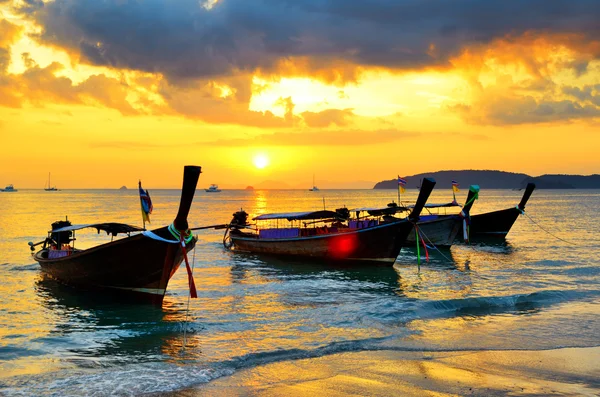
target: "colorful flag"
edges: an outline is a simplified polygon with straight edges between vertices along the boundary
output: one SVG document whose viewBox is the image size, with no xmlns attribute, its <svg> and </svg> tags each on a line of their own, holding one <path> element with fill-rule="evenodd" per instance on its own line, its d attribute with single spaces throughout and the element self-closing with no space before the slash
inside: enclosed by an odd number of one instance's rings
<svg viewBox="0 0 600 397">
<path fill-rule="evenodd" d="M 457 181 L 453 180 L 452 181 L 452 186 L 453 192 L 457 192 L 461 191 L 459 189 L 459 185 Z"/>
<path fill-rule="evenodd" d="M 153 207 L 151 199 L 148 191 L 143 189 L 142 190 L 141 181 L 139 181 L 139 191 L 141 206 L 143 220 L 144 224 L 146 222 L 150 223 L 149 214 L 152 214 Z"/>
<path fill-rule="evenodd" d="M 405 187 L 406 183 L 407 183 L 405 179 L 401 178 L 402 177 L 398 176 L 397 179 L 400 191 L 403 193 L 405 192 Z"/>
</svg>

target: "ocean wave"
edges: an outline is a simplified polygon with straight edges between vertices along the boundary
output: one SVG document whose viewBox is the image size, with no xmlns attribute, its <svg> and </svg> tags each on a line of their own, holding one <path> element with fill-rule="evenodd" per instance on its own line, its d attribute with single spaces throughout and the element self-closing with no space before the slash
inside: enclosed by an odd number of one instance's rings
<svg viewBox="0 0 600 397">
<path fill-rule="evenodd" d="M 12 266 L 6 270 L 10 271 L 36 271 L 40 269 L 40 266 L 36 263 L 33 264 L 21 265 Z M 7 263 L 3 265 L 10 265 Z"/>
<path fill-rule="evenodd" d="M 586 291 L 578 290 L 547 290 L 530 293 L 501 296 L 489 296 L 469 297 L 456 299 L 434 300 L 422 300 L 418 299 L 402 300 L 376 300 L 363 308 L 362 314 L 368 318 L 375 319 L 383 324 L 393 325 L 398 324 L 403 325 L 414 320 L 426 320 L 459 316 L 483 316 L 508 313 L 515 314 L 525 314 L 540 310 L 544 308 L 572 301 L 588 301 L 600 296 L 600 291 L 590 290 Z"/>
<path fill-rule="evenodd" d="M 394 340 L 394 336 L 334 342 L 314 349 L 293 349 L 251 353 L 221 362 L 198 365 L 189 364 L 184 366 L 175 364 L 155 363 L 134 364 L 91 374 L 80 371 L 79 373 L 50 374 L 10 380 L 1 390 L 5 396 L 23 396 L 27 395 L 48 396 L 135 396 L 144 394 L 165 393 L 200 386 L 222 377 L 232 375 L 241 370 L 279 362 L 318 358 L 336 354 L 369 351 L 383 351 L 437 353 L 488 351 L 551 350 L 563 348 L 594 347 L 575 343 L 553 348 L 480 348 L 474 347 L 456 348 L 401 346 L 386 345 L 385 341 Z"/>
<path fill-rule="evenodd" d="M 37 356 L 42 355 L 45 353 L 39 350 L 34 350 L 16 346 L 8 345 L 0 346 L 0 361 L 8 361 L 28 356 Z"/>
<path fill-rule="evenodd" d="M 40 378 L 36 377 L 24 378 L 6 385 L 0 391 L 7 396 L 135 396 L 154 393 L 168 392 L 208 382 L 214 379 L 235 373 L 233 369 L 223 368 L 219 369 L 202 367 L 170 365 L 153 363 L 148 364 L 123 367 L 118 370 L 105 371 L 92 374 L 82 372 L 74 375 L 61 377 L 54 374 L 48 374 Z"/>
<path fill-rule="evenodd" d="M 418 305 L 417 310 L 421 317 L 428 318 L 446 315 L 454 315 L 458 314 L 467 315 L 487 314 L 510 311 L 517 311 L 535 309 L 571 301 L 591 299 L 600 295 L 600 291 L 558 290 L 545 290 L 524 294 L 490 297 L 472 297 L 457 299 L 440 300 L 423 302 Z"/>
</svg>

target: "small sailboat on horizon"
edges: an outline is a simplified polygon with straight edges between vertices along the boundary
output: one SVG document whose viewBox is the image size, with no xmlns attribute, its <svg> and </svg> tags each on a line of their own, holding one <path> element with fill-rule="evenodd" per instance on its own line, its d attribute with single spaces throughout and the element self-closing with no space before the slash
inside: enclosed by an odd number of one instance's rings
<svg viewBox="0 0 600 397">
<path fill-rule="evenodd" d="M 47 191 L 58 191 L 58 190 L 55 185 L 52 187 L 50 182 L 51 180 L 50 176 L 52 175 L 49 172 L 48 182 L 47 186 L 44 187 L 44 190 Z"/>
<path fill-rule="evenodd" d="M 309 189 L 309 191 L 320 191 L 320 190 L 315 184 L 315 176 L 313 173 L 313 184 L 312 188 Z"/>
</svg>

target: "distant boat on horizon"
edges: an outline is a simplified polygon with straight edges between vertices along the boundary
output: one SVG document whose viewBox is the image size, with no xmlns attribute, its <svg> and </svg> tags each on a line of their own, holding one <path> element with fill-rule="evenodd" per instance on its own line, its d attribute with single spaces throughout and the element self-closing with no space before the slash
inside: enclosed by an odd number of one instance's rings
<svg viewBox="0 0 600 397">
<path fill-rule="evenodd" d="M 214 193 L 221 192 L 221 190 L 219 189 L 217 184 L 211 184 L 209 188 L 205 189 L 205 192 Z"/>
<path fill-rule="evenodd" d="M 51 175 L 49 172 L 48 182 L 47 186 L 44 187 L 44 190 L 47 191 L 57 191 L 59 190 L 55 187 L 57 186 L 52 187 L 50 181 L 51 181 L 50 177 Z"/>
<path fill-rule="evenodd" d="M 320 190 L 315 184 L 315 176 L 313 173 L 313 187 L 308 191 L 320 191 Z"/>
<path fill-rule="evenodd" d="M 0 189 L 0 191 L 5 192 L 17 192 L 18 190 L 14 188 L 15 187 L 11 184 L 8 185 L 4 188 L 6 189 Z"/>
</svg>

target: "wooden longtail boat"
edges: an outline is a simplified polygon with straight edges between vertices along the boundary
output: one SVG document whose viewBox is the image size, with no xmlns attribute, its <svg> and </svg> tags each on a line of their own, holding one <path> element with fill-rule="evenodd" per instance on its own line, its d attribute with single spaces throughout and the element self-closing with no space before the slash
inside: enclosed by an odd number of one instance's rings
<svg viewBox="0 0 600 397">
<path fill-rule="evenodd" d="M 187 219 L 201 170 L 199 166 L 185 166 L 180 208 L 174 221 L 171 225 L 149 231 L 121 223 L 100 223 L 81 225 L 73 225 L 67 220 L 53 223 L 46 239 L 36 244 L 29 243 L 33 252 L 38 244 L 43 244 L 42 249 L 34 254 L 34 258 L 40 265 L 44 273 L 64 284 L 88 290 L 102 290 L 108 293 L 122 295 L 124 299 L 146 301 L 158 305 L 162 303 L 168 283 L 183 261 L 185 253 L 194 248 L 197 239 L 189 232 Z M 104 231 L 113 236 L 125 233 L 127 237 L 83 250 L 74 248 L 74 232 L 83 228 L 93 228 Z M 192 288 L 193 280 L 189 280 Z M 141 233 L 132 235 L 135 231 Z"/>
<path fill-rule="evenodd" d="M 523 196 L 519 204 L 515 207 L 505 209 L 471 216 L 470 219 L 469 233 L 471 240 L 495 238 L 505 238 L 509 232 L 519 215 L 524 214 L 525 206 L 535 188 L 535 183 L 528 183 Z"/>
<path fill-rule="evenodd" d="M 452 215 L 439 215 L 433 214 L 422 216 L 420 222 L 417 223 L 421 238 L 427 243 L 431 243 L 437 247 L 443 247 L 447 248 L 451 246 L 463 228 L 464 224 L 468 223 L 471 209 L 478 195 L 480 189 L 478 185 L 471 185 L 465 203 L 460 213 Z M 452 203 L 444 204 L 432 204 L 426 205 L 426 209 L 440 208 L 444 207 L 461 206 L 454 201 Z M 416 243 L 416 232 L 414 229 L 407 238 L 407 242 L 411 245 Z M 468 240 L 468 235 L 463 234 L 463 239 Z"/>
<path fill-rule="evenodd" d="M 361 262 L 386 263 L 390 265 L 394 263 L 407 236 L 416 221 L 435 184 L 434 180 L 427 180 L 420 192 L 416 205 L 407 219 L 381 224 L 374 223 L 358 228 L 352 228 L 345 222 L 347 214 L 331 211 L 321 211 L 266 214 L 255 217 L 254 221 L 285 220 L 291 222 L 291 227 L 281 228 L 267 228 L 247 231 L 247 215 L 244 211 L 236 212 L 224 236 L 224 245 L 238 251 L 284 256 L 302 257 L 323 260 L 330 262 Z M 317 223 L 323 225 L 316 228 Z M 299 225 L 293 224 L 298 221 Z"/>
<path fill-rule="evenodd" d="M 428 215 L 421 215 L 415 226 L 419 229 L 420 239 L 424 239 L 427 244 L 432 244 L 438 247 L 447 247 L 451 246 L 460 231 L 463 221 L 468 217 L 469 213 L 479 191 L 479 187 L 473 184 L 470 188 L 466 202 L 460 214 L 444 215 L 432 214 L 429 210 L 450 207 L 461 207 L 458 203 L 454 202 L 442 204 L 425 204 L 424 209 L 431 213 Z M 394 217 L 395 214 L 410 211 L 414 206 L 403 207 L 391 202 L 387 207 L 379 208 L 361 208 L 350 210 L 356 213 L 358 219 L 363 211 L 369 215 L 366 219 L 382 217 L 384 222 L 396 222 L 402 218 Z M 414 225 L 412 230 L 407 236 L 404 246 L 414 246 L 416 243 L 416 231 Z"/>
</svg>

